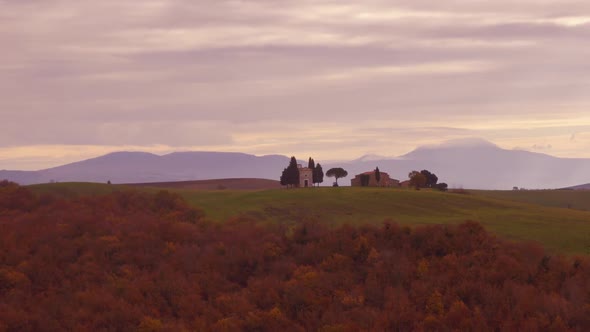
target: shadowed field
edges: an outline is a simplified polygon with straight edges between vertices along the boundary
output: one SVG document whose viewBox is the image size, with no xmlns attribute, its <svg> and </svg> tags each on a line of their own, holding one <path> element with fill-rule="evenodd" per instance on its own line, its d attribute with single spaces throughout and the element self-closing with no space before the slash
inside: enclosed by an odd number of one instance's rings
<svg viewBox="0 0 590 332">
<path fill-rule="evenodd" d="M 583 202 L 586 192 L 554 191 L 547 198 L 537 191 L 518 192 L 518 196 L 513 197 L 507 192 L 485 192 L 477 191 L 472 194 L 458 194 L 437 192 L 425 190 L 418 191 L 401 189 L 332 187 L 328 188 L 284 189 L 250 191 L 242 190 L 197 190 L 168 188 L 168 190 L 179 193 L 191 204 L 204 210 L 208 218 L 221 222 L 235 216 L 246 216 L 262 222 L 291 223 L 307 220 L 317 221 L 331 225 L 352 224 L 379 224 L 386 220 L 394 221 L 402 225 L 441 224 L 454 224 L 469 220 L 480 222 L 489 230 L 504 238 L 520 241 L 538 241 L 549 249 L 569 253 L 590 253 L 590 211 L 556 207 L 559 200 L 575 199 Z M 107 193 L 111 191 L 132 188 L 127 186 L 73 183 L 60 183 L 29 187 L 38 192 L 55 192 L 65 196 L 70 196 Z M 163 188 L 141 187 L 145 191 L 157 191 Z"/>
<path fill-rule="evenodd" d="M 216 179 L 208 180 L 188 181 L 172 182 L 152 183 L 130 184 L 127 186 L 140 187 L 153 187 L 160 188 L 181 189 L 204 190 L 252 190 L 277 189 L 281 187 L 279 181 L 266 179 L 238 178 L 232 178 L 230 179 Z"/>
</svg>

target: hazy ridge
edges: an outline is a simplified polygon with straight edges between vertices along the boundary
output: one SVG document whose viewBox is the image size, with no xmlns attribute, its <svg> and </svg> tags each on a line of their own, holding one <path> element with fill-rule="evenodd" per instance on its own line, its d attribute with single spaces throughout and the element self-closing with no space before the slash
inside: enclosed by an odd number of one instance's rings
<svg viewBox="0 0 590 332">
<path fill-rule="evenodd" d="M 548 189 L 569 187 L 590 182 L 590 159 L 559 158 L 544 154 L 525 151 L 502 149 L 489 142 L 481 140 L 462 140 L 449 142 L 434 146 L 425 146 L 398 157 L 381 159 L 377 156 L 371 155 L 351 161 L 331 164 L 322 162 L 321 156 L 312 156 L 322 164 L 325 171 L 334 166 L 343 167 L 348 170 L 349 178 L 340 179 L 339 184 L 348 185 L 350 177 L 356 174 L 379 167 L 381 171 L 389 173 L 392 177 L 402 180 L 406 179 L 409 171 L 427 169 L 437 174 L 440 180 L 446 182 L 453 187 L 488 189 L 511 189 L 515 187 L 533 189 Z M 161 156 L 142 152 L 116 152 L 99 157 L 44 170 L 34 171 L 0 171 L 0 178 L 7 179 L 23 184 L 36 184 L 54 181 L 63 182 L 71 181 L 129 183 L 184 181 L 229 178 L 257 178 L 277 180 L 290 159 L 286 156 L 275 155 L 257 156 L 241 153 L 213 152 L 177 152 Z M 333 179 L 325 178 L 324 185 L 330 185 Z M 304 160 L 310 156 L 297 156 Z"/>
</svg>

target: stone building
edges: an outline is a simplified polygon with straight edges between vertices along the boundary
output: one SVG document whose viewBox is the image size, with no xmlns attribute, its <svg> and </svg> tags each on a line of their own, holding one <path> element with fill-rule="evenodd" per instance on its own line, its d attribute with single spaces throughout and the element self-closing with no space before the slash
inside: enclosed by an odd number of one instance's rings
<svg viewBox="0 0 590 332">
<path fill-rule="evenodd" d="M 395 179 L 391 179 L 388 173 L 384 172 L 380 172 L 380 180 L 378 183 L 375 175 L 375 171 L 368 171 L 370 172 L 365 172 L 361 174 L 356 175 L 355 178 L 351 179 L 351 186 L 363 186 L 362 179 L 364 177 L 368 177 L 368 182 L 367 186 L 374 187 L 390 187 L 395 186 L 395 187 L 399 186 L 399 181 Z"/>
<path fill-rule="evenodd" d="M 313 182 L 313 169 L 306 167 L 302 167 L 302 165 L 298 163 L 299 177 L 300 182 L 299 187 L 311 187 L 314 185 Z"/>
</svg>

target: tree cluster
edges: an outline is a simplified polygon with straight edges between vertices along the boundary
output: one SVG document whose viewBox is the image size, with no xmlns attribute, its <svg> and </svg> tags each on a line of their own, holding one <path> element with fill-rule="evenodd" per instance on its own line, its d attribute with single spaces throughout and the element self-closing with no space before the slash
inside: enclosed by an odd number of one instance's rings
<svg viewBox="0 0 590 332">
<path fill-rule="evenodd" d="M 135 192 L 117 192 L 104 196 L 64 199 L 51 196 L 36 196 L 24 188 L 2 182 L 0 191 L 0 331 L 286 331 L 590 331 L 590 262 L 589 258 L 567 258 L 551 255 L 535 245 L 504 242 L 488 234 L 478 223 L 468 222 L 454 226 L 428 226 L 411 228 L 385 223 L 381 226 L 329 226 L 316 222 L 305 222 L 294 226 L 262 224 L 240 217 L 221 223 L 207 222 L 201 211 L 191 208 L 177 195 L 163 191 L 153 195 Z"/>
<path fill-rule="evenodd" d="M 423 170 L 419 172 L 417 171 L 413 171 L 409 173 L 410 185 L 418 190 L 421 188 L 428 188 L 437 189 L 441 191 L 447 191 L 449 186 L 445 183 L 438 183 L 438 177 L 433 173 L 427 170 Z"/>
<path fill-rule="evenodd" d="M 410 187 L 414 187 L 417 190 L 426 186 L 427 180 L 426 176 L 420 172 L 416 171 L 413 171 L 408 174 L 408 176 L 410 180 Z"/>
<path fill-rule="evenodd" d="M 280 182 L 282 186 L 293 187 L 298 187 L 300 184 L 300 174 L 296 158 L 292 156 L 288 167 L 284 169 L 282 174 L 280 178 Z M 322 167 L 320 163 L 316 164 L 315 163 L 314 159 L 310 157 L 308 163 L 308 168 L 312 170 L 312 183 L 319 186 L 320 183 L 323 183 L 324 173 Z"/>
<path fill-rule="evenodd" d="M 424 187 L 429 188 L 434 188 L 436 185 L 438 181 L 438 177 L 433 173 L 427 170 L 423 170 L 419 172 L 424 175 L 425 179 L 426 179 Z"/>
<path fill-rule="evenodd" d="M 285 168 L 280 178 L 280 182 L 282 186 L 295 187 L 299 186 L 300 182 L 300 176 L 297 161 L 293 155 L 287 168 Z"/>
</svg>

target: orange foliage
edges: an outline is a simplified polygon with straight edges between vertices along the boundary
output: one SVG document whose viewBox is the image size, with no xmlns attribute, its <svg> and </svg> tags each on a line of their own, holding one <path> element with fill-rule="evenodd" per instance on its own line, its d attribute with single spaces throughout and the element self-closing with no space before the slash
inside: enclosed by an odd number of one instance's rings
<svg viewBox="0 0 590 332">
<path fill-rule="evenodd" d="M 236 218 L 222 224 L 207 222 L 201 211 L 191 208 L 177 195 L 165 192 L 152 195 L 135 192 L 118 192 L 105 196 L 63 200 L 49 196 L 37 197 L 26 189 L 4 181 L 0 185 L 0 331 L 118 330 L 125 331 L 180 331 L 205 330 L 228 331 L 381 331 L 412 330 L 465 331 L 510 330 L 590 331 L 590 261 L 586 258 L 567 258 L 550 255 L 541 248 L 528 244 L 505 243 L 488 234 L 479 224 L 469 222 L 456 226 L 431 226 L 411 229 L 387 223 L 380 227 L 373 226 L 328 228 L 318 223 L 304 222 L 291 229 L 278 225 L 262 225 L 251 220 Z"/>
</svg>

